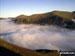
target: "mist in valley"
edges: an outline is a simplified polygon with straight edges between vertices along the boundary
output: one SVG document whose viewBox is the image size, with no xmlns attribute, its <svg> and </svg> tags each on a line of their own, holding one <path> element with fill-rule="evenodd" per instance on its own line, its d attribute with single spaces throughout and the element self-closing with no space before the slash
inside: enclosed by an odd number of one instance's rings
<svg viewBox="0 0 75 56">
<path fill-rule="evenodd" d="M 57 50 L 61 50 L 59 49 L 64 50 L 69 51 L 67 50 L 71 51 L 75 50 L 75 30 L 72 30 L 64 28 L 59 27 L 55 25 L 43 25 L 29 24 L 16 24 L 9 19 L 2 19 L 4 20 L 0 20 L 0 35 L 2 39 L 8 42 L 22 47 L 34 50 L 39 49 L 44 49 Z"/>
</svg>

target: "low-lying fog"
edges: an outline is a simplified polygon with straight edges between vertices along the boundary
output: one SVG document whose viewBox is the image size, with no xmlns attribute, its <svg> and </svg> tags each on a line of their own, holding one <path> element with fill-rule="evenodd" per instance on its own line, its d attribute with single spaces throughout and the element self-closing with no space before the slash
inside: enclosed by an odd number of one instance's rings
<svg viewBox="0 0 75 56">
<path fill-rule="evenodd" d="M 53 25 L 49 26 L 45 26 L 30 24 L 24 24 L 18 25 L 12 22 L 10 21 L 12 20 L 6 19 L 2 20 L 0 20 L 0 34 L 1 38 L 10 43 L 16 44 L 16 45 L 24 47 L 30 49 L 34 50 L 37 49 L 44 49 L 57 50 L 61 50 L 59 49 L 64 50 L 71 50 L 71 51 L 75 50 L 75 30 L 71 30 L 63 28 L 61 28 L 57 26 L 51 26 Z"/>
</svg>

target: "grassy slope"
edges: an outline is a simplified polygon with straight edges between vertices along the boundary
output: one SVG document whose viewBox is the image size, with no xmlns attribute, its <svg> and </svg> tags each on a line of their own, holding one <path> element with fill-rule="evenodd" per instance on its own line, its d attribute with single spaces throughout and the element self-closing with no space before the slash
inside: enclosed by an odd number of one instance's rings
<svg viewBox="0 0 75 56">
<path fill-rule="evenodd" d="M 68 12 L 62 11 L 53 11 L 54 14 L 67 19 L 73 19 L 74 17 L 72 12 Z"/>
<path fill-rule="evenodd" d="M 46 54 L 44 54 L 34 51 L 20 47 L 12 44 L 8 43 L 0 38 L 0 46 L 1 50 L 3 47 L 4 49 L 3 53 L 4 52 L 3 54 L 8 53 L 10 54 L 10 52 L 13 56 L 18 55 L 16 56 L 21 56 L 19 55 L 24 56 L 59 56 L 58 52 L 56 51 L 51 52 Z M 2 52 L 0 49 L 0 54 Z M 5 55 L 10 56 L 8 54 Z M 8 50 L 7 52 L 5 51 Z M 12 54 L 12 53 L 13 53 L 14 54 Z"/>
<path fill-rule="evenodd" d="M 20 15 L 13 19 L 11 20 L 16 20 L 14 21 L 18 24 L 24 24 L 22 23 L 29 24 L 34 24 L 47 25 L 54 25 L 63 26 L 63 28 L 65 24 L 66 24 L 65 28 L 74 29 L 75 29 L 75 22 L 72 21 L 72 19 L 75 19 L 75 13 L 73 12 L 59 11 L 54 11 L 50 12 L 41 14 L 36 14 L 29 16 L 24 15 Z"/>
<path fill-rule="evenodd" d="M 75 14 L 71 13 L 73 12 L 60 11 L 54 11 L 50 12 L 41 14 L 36 14 L 29 16 L 21 15 L 16 17 L 16 19 L 20 19 L 16 21 L 19 23 L 23 22 L 22 23 L 24 22 L 22 21 L 29 22 L 36 22 L 40 20 L 41 19 L 46 18 L 46 20 L 49 16 L 49 18 L 53 16 L 57 16 L 63 18 L 65 20 L 70 20 L 74 18 L 75 18 Z"/>
</svg>

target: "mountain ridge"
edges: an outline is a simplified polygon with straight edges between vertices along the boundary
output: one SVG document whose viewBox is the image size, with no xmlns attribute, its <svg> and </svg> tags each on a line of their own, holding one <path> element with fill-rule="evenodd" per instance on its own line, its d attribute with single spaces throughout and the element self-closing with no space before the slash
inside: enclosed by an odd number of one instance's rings
<svg viewBox="0 0 75 56">
<path fill-rule="evenodd" d="M 51 25 L 49 24 L 58 25 L 63 25 L 63 27 L 65 23 L 67 26 L 65 27 L 70 28 L 75 28 L 75 22 L 72 21 L 73 18 L 75 21 L 75 14 L 73 10 L 73 12 L 59 11 L 51 11 L 53 12 L 49 12 L 41 14 L 34 14 L 30 16 L 22 15 L 20 15 L 13 19 L 11 19 L 16 21 L 16 23 L 20 24 L 24 23 L 24 24 L 28 23 L 26 24 L 39 24 L 44 25 L 46 24 Z"/>
</svg>

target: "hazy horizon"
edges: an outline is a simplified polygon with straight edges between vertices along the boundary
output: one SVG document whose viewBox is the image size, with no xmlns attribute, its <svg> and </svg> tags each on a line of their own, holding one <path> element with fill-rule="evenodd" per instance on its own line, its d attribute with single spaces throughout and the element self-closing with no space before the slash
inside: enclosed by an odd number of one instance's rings
<svg viewBox="0 0 75 56">
<path fill-rule="evenodd" d="M 41 13 L 50 12 L 55 10 L 66 11 L 70 11 L 71 12 L 75 10 L 74 6 L 75 8 L 74 4 L 75 6 L 75 0 L 0 0 L 0 17 L 6 18 L 9 17 L 15 17 L 21 14 L 28 15 L 36 14 L 37 13 Z"/>
</svg>

